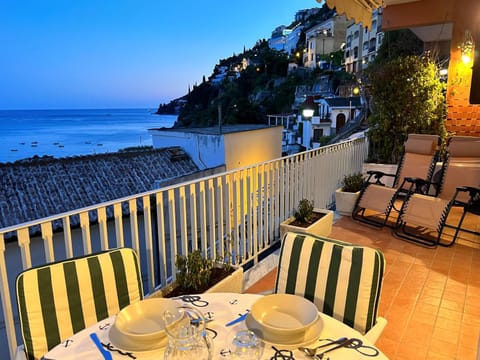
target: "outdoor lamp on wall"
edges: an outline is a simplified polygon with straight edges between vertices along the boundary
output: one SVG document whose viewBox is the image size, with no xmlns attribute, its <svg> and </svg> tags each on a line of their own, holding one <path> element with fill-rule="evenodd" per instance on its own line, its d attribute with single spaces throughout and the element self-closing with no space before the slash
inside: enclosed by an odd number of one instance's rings
<svg viewBox="0 0 480 360">
<path fill-rule="evenodd" d="M 314 105 L 313 97 L 309 96 L 304 102 L 302 108 L 303 106 L 302 115 L 303 117 L 308 119 L 312 117 L 314 115 L 315 107 L 314 109 L 315 103 Z"/>
<path fill-rule="evenodd" d="M 461 51 L 461 58 L 464 64 L 469 66 L 473 65 L 473 54 L 474 44 L 472 36 L 469 30 L 465 30 L 465 38 L 463 42 L 459 45 L 459 47 Z"/>
<path fill-rule="evenodd" d="M 311 118 L 312 117 L 314 113 L 314 109 L 304 108 L 306 109 L 303 109 L 302 113 L 303 117 L 307 118 Z"/>
</svg>

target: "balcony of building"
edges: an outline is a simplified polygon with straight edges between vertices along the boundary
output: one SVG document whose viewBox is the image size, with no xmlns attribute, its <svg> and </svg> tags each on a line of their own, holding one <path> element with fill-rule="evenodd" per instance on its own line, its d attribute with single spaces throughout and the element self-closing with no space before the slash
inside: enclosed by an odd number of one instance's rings
<svg viewBox="0 0 480 360">
<path fill-rule="evenodd" d="M 199 248 L 204 255 L 217 258 L 225 254 L 225 237 L 231 236 L 235 263 L 245 268 L 244 290 L 250 292 L 272 289 L 276 263 L 276 253 L 280 243 L 279 223 L 291 215 L 299 200 L 305 198 L 314 200 L 316 207 L 331 208 L 334 204 L 334 193 L 345 173 L 360 171 L 366 157 L 368 145 L 365 139 L 361 138 L 200 179 L 30 222 L 0 229 L 0 292 L 2 303 L 1 313 L 0 354 L 3 359 L 12 356 L 21 339 L 15 297 L 15 276 L 24 269 L 109 248 L 128 246 L 139 252 L 145 293 L 151 293 L 175 280 L 174 256 Z M 451 248 L 426 249 L 394 238 L 388 228 L 378 230 L 337 215 L 330 237 L 378 248 L 385 252 L 387 263 L 380 313 L 389 323 L 378 343 L 379 348 L 392 359 L 474 359 L 480 324 L 480 276 L 475 270 L 480 262 L 479 237 L 463 238 Z"/>
</svg>

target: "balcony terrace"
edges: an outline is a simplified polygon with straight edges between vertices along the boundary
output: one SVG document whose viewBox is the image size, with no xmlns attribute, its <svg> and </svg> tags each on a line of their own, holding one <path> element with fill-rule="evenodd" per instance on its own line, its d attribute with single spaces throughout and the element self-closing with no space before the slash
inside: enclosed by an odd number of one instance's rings
<svg viewBox="0 0 480 360">
<path fill-rule="evenodd" d="M 231 235 L 236 264 L 248 269 L 244 280 L 246 292 L 255 292 L 272 288 L 275 272 L 275 252 L 279 245 L 279 223 L 290 216 L 301 198 L 314 199 L 316 207 L 330 208 L 334 201 L 334 193 L 345 173 L 360 171 L 367 152 L 366 139 L 357 139 L 213 176 L 152 191 L 5 228 L 0 229 L 0 293 L 2 301 L 0 339 L 0 358 L 12 358 L 17 345 L 21 343 L 15 299 L 15 277 L 21 270 L 49 262 L 120 246 L 133 247 L 140 254 L 144 288 L 148 294 L 175 281 L 174 254 L 184 254 L 198 247 L 204 255 L 217 258 L 225 254 L 225 236 Z M 451 248 L 428 249 L 394 238 L 388 228 L 381 230 L 357 223 L 346 217 L 336 217 L 331 237 L 350 242 L 377 247 L 385 253 L 387 262 L 380 312 L 389 322 L 377 345 L 390 359 L 474 359 L 480 325 L 480 274 L 474 271 L 480 264 L 480 238 L 464 237 Z M 70 223 L 79 223 L 78 227 L 71 227 Z M 476 227 L 474 219 L 468 219 Z"/>
<path fill-rule="evenodd" d="M 477 270 L 480 265 L 480 237 L 462 232 L 454 247 L 425 248 L 393 237 L 390 228 L 379 229 L 359 223 L 348 217 L 340 217 L 333 225 L 331 237 L 337 239 L 380 249 L 384 252 L 386 260 L 386 269 L 379 310 L 379 314 L 389 321 L 376 345 L 391 359 L 402 360 L 422 359 L 434 360 L 475 360 L 480 331 L 480 274 Z M 254 293 L 273 289 L 276 271 L 275 269 L 245 291 Z M 473 217 L 468 220 L 470 228 L 478 227 L 478 220 Z"/>
</svg>

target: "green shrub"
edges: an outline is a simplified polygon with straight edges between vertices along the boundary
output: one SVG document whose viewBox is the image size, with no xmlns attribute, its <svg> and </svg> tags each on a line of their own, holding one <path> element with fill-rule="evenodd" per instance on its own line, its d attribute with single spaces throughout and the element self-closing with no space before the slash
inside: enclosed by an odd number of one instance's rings
<svg viewBox="0 0 480 360">
<path fill-rule="evenodd" d="M 199 250 L 195 250 L 186 256 L 180 255 L 176 256 L 177 277 L 176 280 L 179 286 L 186 290 L 196 291 L 209 283 L 211 274 L 211 270 L 213 266 L 213 261 L 210 259 L 204 258 Z"/>
<path fill-rule="evenodd" d="M 300 200 L 299 205 L 294 215 L 296 221 L 303 222 L 310 222 L 312 217 L 313 211 L 314 210 L 313 201 L 309 201 L 308 199 L 304 199 Z"/>
<path fill-rule="evenodd" d="M 373 114 L 368 118 L 369 128 L 367 135 L 369 139 L 369 162 L 396 164 L 400 161 L 407 136 L 412 133 L 425 134 L 435 134 L 444 139 L 446 135 L 445 120 L 446 116 L 445 85 L 439 78 L 437 65 L 429 56 L 407 56 L 394 59 L 386 63 L 374 64 L 366 70 L 367 88 L 372 97 L 373 103 Z"/>
<path fill-rule="evenodd" d="M 353 192 L 353 193 L 361 190 L 362 186 L 363 186 L 364 180 L 362 173 L 355 173 L 353 174 L 345 175 L 342 181 L 342 191 L 347 192 Z"/>
</svg>

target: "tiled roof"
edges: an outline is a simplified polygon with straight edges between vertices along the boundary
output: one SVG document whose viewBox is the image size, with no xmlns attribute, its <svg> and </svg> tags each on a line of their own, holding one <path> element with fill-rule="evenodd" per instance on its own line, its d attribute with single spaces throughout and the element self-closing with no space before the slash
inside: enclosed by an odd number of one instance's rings
<svg viewBox="0 0 480 360">
<path fill-rule="evenodd" d="M 175 178 L 194 173 L 200 170 L 180 147 L 169 148 L 73 157 L 56 159 L 50 158 L 39 158 L 28 161 L 18 161 L 14 163 L 0 164 L 0 228 L 25 222 L 136 194 L 152 190 L 155 181 Z"/>
<path fill-rule="evenodd" d="M 350 105 L 353 107 L 360 107 L 361 105 L 360 97 L 337 97 L 333 98 L 327 98 L 321 99 L 327 102 L 329 106 L 334 107 L 349 107 Z"/>
</svg>

